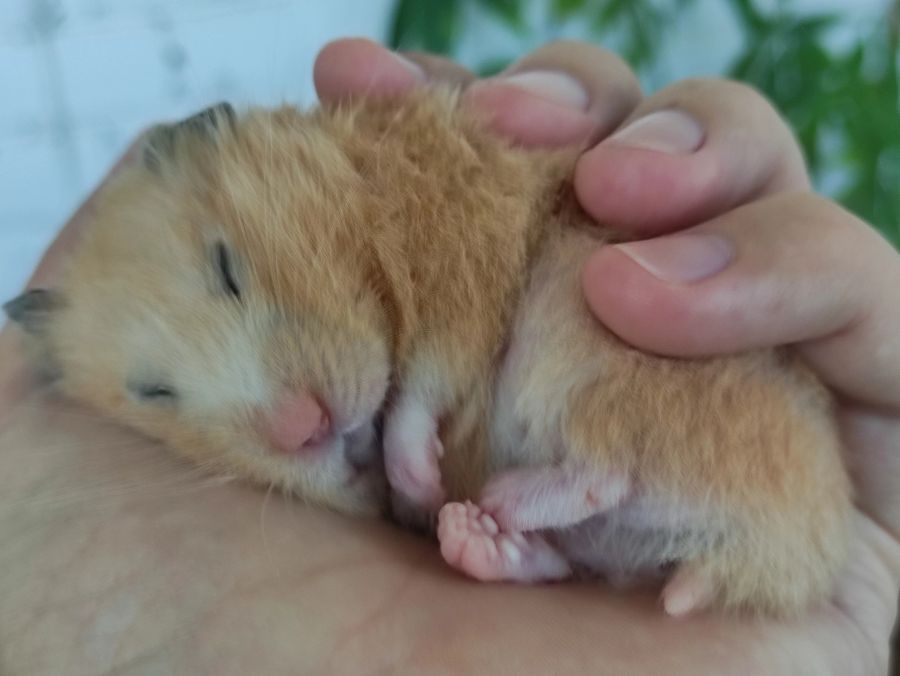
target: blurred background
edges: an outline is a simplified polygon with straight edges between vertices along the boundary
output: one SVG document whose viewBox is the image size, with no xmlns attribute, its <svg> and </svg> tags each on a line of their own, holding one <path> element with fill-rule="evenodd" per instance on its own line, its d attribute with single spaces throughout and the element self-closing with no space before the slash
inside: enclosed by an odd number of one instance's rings
<svg viewBox="0 0 900 676">
<path fill-rule="evenodd" d="M 648 92 L 687 75 L 727 75 L 753 83 L 775 101 L 799 134 L 820 190 L 837 199 L 900 243 L 900 118 L 898 114 L 898 41 L 900 0 L 327 0 L 0 0 L 0 187 L 0 299 L 15 295 L 52 235 L 139 130 L 156 121 L 176 119 L 219 99 L 237 104 L 314 103 L 311 69 L 315 54 L 325 42 L 339 36 L 366 36 L 399 47 L 448 54 L 481 73 L 493 73 L 538 44 L 562 36 L 596 41 L 620 53 L 635 66 Z"/>
</svg>

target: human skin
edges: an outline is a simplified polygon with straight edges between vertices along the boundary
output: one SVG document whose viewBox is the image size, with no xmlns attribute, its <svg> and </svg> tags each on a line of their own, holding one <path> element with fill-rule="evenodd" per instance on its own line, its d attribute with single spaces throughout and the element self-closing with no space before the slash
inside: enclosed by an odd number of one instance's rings
<svg viewBox="0 0 900 676">
<path fill-rule="evenodd" d="M 851 560 L 832 602 L 794 621 L 751 620 L 710 614 L 679 620 L 664 617 L 653 592 L 613 592 L 599 583 L 527 587 L 476 584 L 448 571 L 434 545 L 379 522 L 348 519 L 230 482 L 205 477 L 174 459 L 164 449 L 43 392 L 26 367 L 19 336 L 6 328 L 0 337 L 0 674 L 188 673 L 192 674 L 535 673 L 884 674 L 900 574 L 900 503 L 897 496 L 900 392 L 900 315 L 895 308 L 900 266 L 896 253 L 867 226 L 828 201 L 811 195 L 800 153 L 781 121 L 759 96 L 733 83 L 689 80 L 643 100 L 628 69 L 613 56 L 582 44 L 565 43 L 544 47 L 513 66 L 515 72 L 566 72 L 584 87 L 583 95 L 563 84 L 538 96 L 504 81 L 486 81 L 467 87 L 466 104 L 491 112 L 496 130 L 527 144 L 551 145 L 579 141 L 589 148 L 576 169 L 576 191 L 594 218 L 651 237 L 687 228 L 699 234 L 679 242 L 676 235 L 598 250 L 584 274 L 586 297 L 599 318 L 624 338 L 646 349 L 672 355 L 712 354 L 759 345 L 793 344 L 840 397 L 848 453 L 859 495 Z M 326 102 L 353 95 L 394 96 L 436 77 L 470 83 L 470 75 L 446 62 L 412 54 L 413 68 L 372 42 L 352 40 L 330 44 L 314 68 L 319 95 Z M 693 117 L 701 133 L 682 120 L 681 134 L 651 129 L 654 151 L 607 136 L 648 112 L 674 106 Z M 69 243 L 90 222 L 90 200 L 71 220 L 40 266 L 32 284 L 50 284 Z M 712 262 L 702 232 L 722 238 L 729 258 Z"/>
</svg>

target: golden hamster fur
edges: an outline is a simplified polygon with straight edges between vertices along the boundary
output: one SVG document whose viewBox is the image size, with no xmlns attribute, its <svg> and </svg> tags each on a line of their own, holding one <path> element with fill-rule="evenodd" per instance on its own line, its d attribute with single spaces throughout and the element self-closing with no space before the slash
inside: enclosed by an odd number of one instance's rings
<svg viewBox="0 0 900 676">
<path fill-rule="evenodd" d="M 397 509 L 411 521 L 431 517 L 444 504 L 437 533 L 447 562 L 478 579 L 531 581 L 598 572 L 613 579 L 672 574 L 662 598 L 673 615 L 708 603 L 780 613 L 794 612 L 826 596 L 844 557 L 851 497 L 827 391 L 786 351 L 768 351 L 704 360 L 680 360 L 651 356 L 628 347 L 593 319 L 580 295 L 580 270 L 590 250 L 613 235 L 588 222 L 575 204 L 567 185 L 575 154 L 513 149 L 459 107 L 454 91 L 438 89 L 391 102 L 356 102 L 304 113 L 294 108 L 236 113 L 225 104 L 150 133 L 141 165 L 125 170 L 104 189 L 91 227 L 75 250 L 59 288 L 28 291 L 7 305 L 7 313 L 29 333 L 35 359 L 63 393 L 167 443 L 172 449 L 210 469 L 252 479 L 349 513 L 379 513 L 387 503 L 386 477 Z"/>
</svg>

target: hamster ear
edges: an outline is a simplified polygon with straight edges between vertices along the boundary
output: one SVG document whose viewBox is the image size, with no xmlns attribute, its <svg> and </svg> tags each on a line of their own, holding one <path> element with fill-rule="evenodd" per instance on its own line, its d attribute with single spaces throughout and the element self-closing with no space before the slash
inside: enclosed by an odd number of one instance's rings
<svg viewBox="0 0 900 676">
<path fill-rule="evenodd" d="M 33 335 L 38 335 L 43 333 L 54 312 L 62 305 L 62 298 L 58 292 L 42 289 L 31 289 L 3 305 L 3 309 L 9 319 L 17 324 L 26 332 Z"/>
<path fill-rule="evenodd" d="M 180 141 L 187 138 L 193 138 L 212 143 L 224 129 L 234 129 L 236 114 L 232 105 L 226 102 L 221 102 L 174 124 L 159 125 L 151 130 L 148 134 L 143 146 L 143 160 L 146 167 L 158 172 L 163 161 L 172 157 Z"/>
</svg>

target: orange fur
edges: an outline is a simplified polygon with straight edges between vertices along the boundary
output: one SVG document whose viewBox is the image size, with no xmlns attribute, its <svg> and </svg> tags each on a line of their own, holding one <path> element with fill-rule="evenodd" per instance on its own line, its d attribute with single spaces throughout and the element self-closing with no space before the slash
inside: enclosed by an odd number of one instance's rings
<svg viewBox="0 0 900 676">
<path fill-rule="evenodd" d="M 229 127 L 220 119 L 213 132 L 165 130 L 147 164 L 127 171 L 104 190 L 94 225 L 76 250 L 59 289 L 64 302 L 36 339 L 59 368 L 61 390 L 159 439 L 203 465 L 276 485 L 314 501 L 352 512 L 377 511 L 385 497 L 379 480 L 351 483 L 342 458 L 288 459 L 269 453 L 253 422 L 271 408 L 279 387 L 300 387 L 319 393 L 354 425 L 368 423 L 390 398 L 410 387 L 424 388 L 440 413 L 445 487 L 453 497 L 476 497 L 489 472 L 521 464 L 555 462 L 568 454 L 632 476 L 646 491 L 704 514 L 716 536 L 694 544 L 679 555 L 710 574 L 724 604 L 780 611 L 796 609 L 824 595 L 843 557 L 850 494 L 826 392 L 803 367 L 779 351 L 683 362 L 647 355 L 627 347 L 594 321 L 581 298 L 578 279 L 585 255 L 597 240 L 613 236 L 589 227 L 565 187 L 574 155 L 513 149 L 487 132 L 478 121 L 458 109 L 454 92 L 438 91 L 415 94 L 398 103 L 361 102 L 303 113 L 291 108 L 249 111 Z M 239 303 L 217 290 L 209 250 L 219 240 L 233 249 L 243 292 Z M 172 379 L 184 395 L 172 406 L 136 401 L 125 385 L 133 378 Z"/>
<path fill-rule="evenodd" d="M 588 460 L 604 469 L 634 477 L 642 493 L 671 513 L 686 512 L 688 521 L 670 530 L 692 534 L 684 544 L 671 541 L 671 531 L 657 536 L 650 546 L 658 557 L 689 561 L 711 581 L 720 601 L 727 606 L 792 613 L 827 595 L 845 555 L 851 496 L 829 394 L 805 367 L 785 351 L 769 350 L 703 360 L 682 360 L 648 355 L 626 345 L 592 319 L 580 293 L 580 272 L 593 243 L 587 235 L 563 227 L 545 246 L 514 330 L 513 353 L 501 381 L 500 395 L 506 415 L 499 418 L 502 433 L 494 436 L 494 471 L 524 463 L 551 463 L 561 443 L 569 456 Z M 634 533 L 614 522 L 590 535 L 615 547 Z M 645 544 L 635 544 L 630 556 L 637 562 L 646 557 Z M 512 423 L 524 428 L 517 437 L 506 430 Z"/>
</svg>

